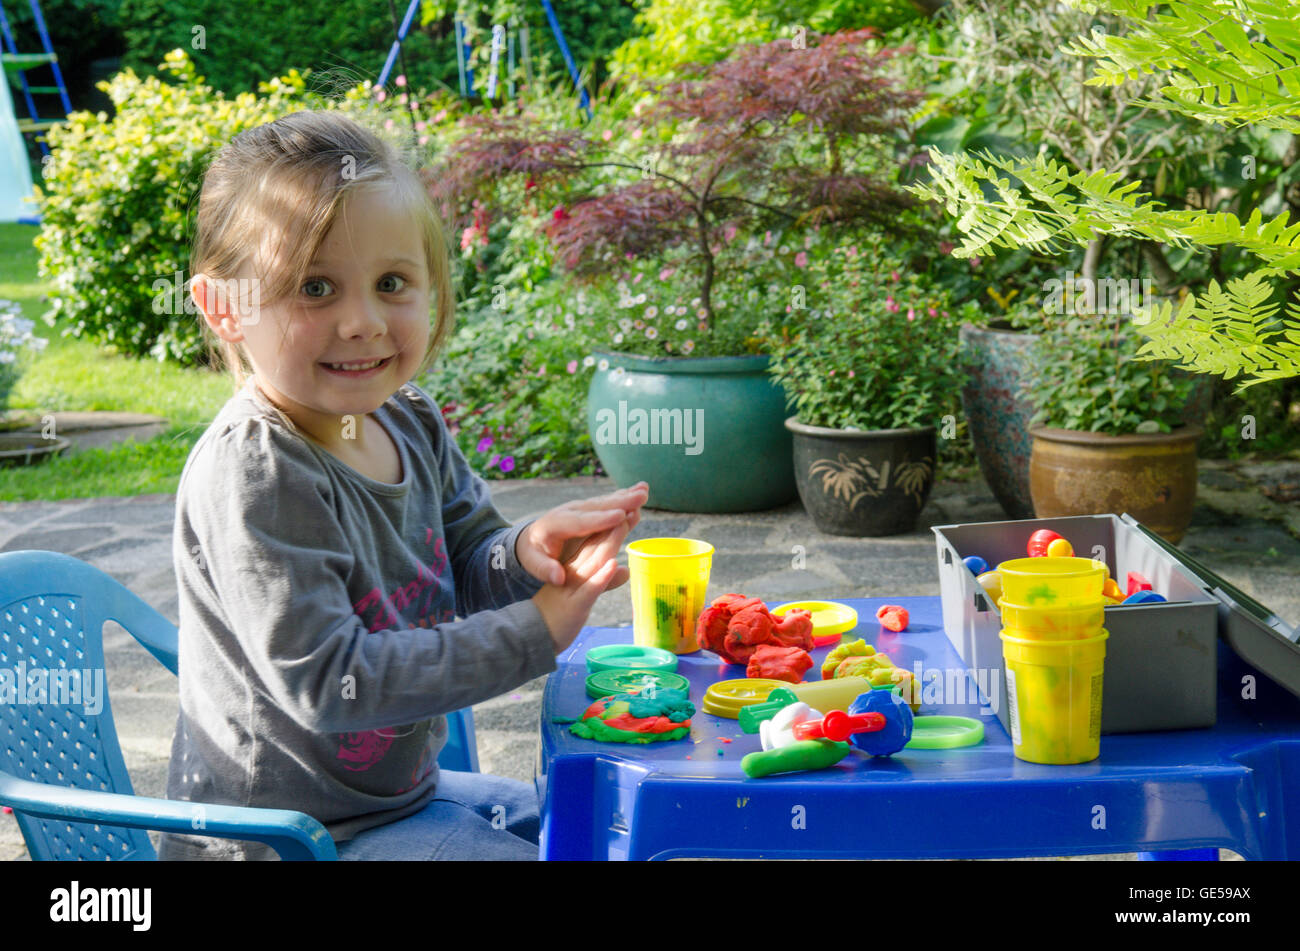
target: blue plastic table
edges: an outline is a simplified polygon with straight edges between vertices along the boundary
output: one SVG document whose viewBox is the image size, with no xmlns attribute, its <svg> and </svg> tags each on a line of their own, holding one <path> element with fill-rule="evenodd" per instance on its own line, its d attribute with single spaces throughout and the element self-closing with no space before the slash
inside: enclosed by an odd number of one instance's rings
<svg viewBox="0 0 1300 951">
<path fill-rule="evenodd" d="M 547 859 L 665 859 L 674 857 L 985 858 L 1228 848 L 1251 860 L 1300 858 L 1300 701 L 1245 665 L 1220 642 L 1218 724 L 1212 729 L 1102 736 L 1100 758 L 1088 764 L 1043 766 L 1014 759 L 1008 735 L 986 706 L 982 712 L 972 688 L 967 703 L 923 703 L 920 712 L 982 717 L 987 737 L 980 746 L 949 750 L 905 750 L 888 759 L 849 758 L 827 770 L 749 780 L 740 769 L 740 759 L 760 747 L 758 736 L 744 734 L 737 721 L 696 712 L 688 739 L 643 745 L 601 743 L 579 738 L 551 718 L 578 718 L 591 702 L 585 693 L 585 651 L 597 645 L 632 642 L 632 628 L 587 628 L 561 657 L 544 693 L 537 785 L 542 802 L 541 854 Z M 860 623 L 845 639 L 864 638 L 904 669 L 966 669 L 943 633 L 939 598 L 842 599 L 858 611 Z M 697 710 L 710 683 L 744 676 L 744 670 L 703 651 L 680 657 L 678 672 L 689 678 Z M 894 635 L 875 621 L 875 610 L 884 603 L 902 604 L 912 615 L 908 630 Z M 1254 674 L 1256 699 L 1243 699 L 1243 677 Z M 830 647 L 814 651 L 813 679 Z"/>
</svg>

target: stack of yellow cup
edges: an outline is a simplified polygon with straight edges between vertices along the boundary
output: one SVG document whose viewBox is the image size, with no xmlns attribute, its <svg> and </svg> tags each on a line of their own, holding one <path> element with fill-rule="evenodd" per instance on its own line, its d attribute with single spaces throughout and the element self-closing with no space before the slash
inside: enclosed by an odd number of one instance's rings
<svg viewBox="0 0 1300 951">
<path fill-rule="evenodd" d="M 1103 562 L 1077 557 L 1032 557 L 1009 560 L 997 566 L 1003 591 L 998 603 L 1003 623 L 1001 634 L 1007 678 L 1008 712 L 1015 756 L 1024 761 L 1048 764 L 1088 763 L 1099 755 L 1103 672 L 1107 631 L 1103 628 L 1105 602 L 1102 592 L 1108 573 Z"/>
</svg>

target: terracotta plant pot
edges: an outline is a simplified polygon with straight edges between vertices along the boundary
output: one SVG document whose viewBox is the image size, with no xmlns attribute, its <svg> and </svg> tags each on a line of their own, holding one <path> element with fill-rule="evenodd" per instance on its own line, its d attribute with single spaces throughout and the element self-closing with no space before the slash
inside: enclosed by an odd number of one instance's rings
<svg viewBox="0 0 1300 951">
<path fill-rule="evenodd" d="M 1191 519 L 1197 488 L 1197 442 L 1204 430 L 1198 425 L 1185 425 L 1167 434 L 1160 433 L 1114 436 L 1041 427 L 1032 427 L 1033 447 L 1030 463 L 1030 490 L 1037 517 L 1041 518 L 1126 512 L 1170 542 L 1179 543 Z"/>
<path fill-rule="evenodd" d="M 794 472 L 799 495 L 818 530 L 830 534 L 862 537 L 891 535 L 912 531 L 932 489 L 937 455 L 935 428 L 852 431 L 809 426 L 790 416 L 784 426 L 794 434 Z"/>
</svg>

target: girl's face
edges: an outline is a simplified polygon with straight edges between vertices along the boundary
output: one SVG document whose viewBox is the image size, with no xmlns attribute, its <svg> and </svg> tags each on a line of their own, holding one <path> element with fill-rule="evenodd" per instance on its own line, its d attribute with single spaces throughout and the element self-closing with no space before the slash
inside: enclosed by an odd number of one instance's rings
<svg viewBox="0 0 1300 951">
<path fill-rule="evenodd" d="M 238 326 L 248 355 L 263 393 L 306 432 L 325 445 L 339 442 L 345 417 L 373 412 L 413 376 L 424 358 L 429 339 L 429 277 L 421 233 L 413 216 L 390 189 L 366 189 L 353 193 L 342 206 L 297 295 L 260 310 L 259 320 Z"/>
</svg>

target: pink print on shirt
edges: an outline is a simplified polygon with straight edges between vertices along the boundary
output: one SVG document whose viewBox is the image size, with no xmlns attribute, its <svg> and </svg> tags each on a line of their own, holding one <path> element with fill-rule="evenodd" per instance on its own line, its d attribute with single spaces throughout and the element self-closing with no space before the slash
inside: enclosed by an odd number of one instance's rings
<svg viewBox="0 0 1300 951">
<path fill-rule="evenodd" d="M 375 615 L 368 623 L 369 633 L 403 626 L 403 610 L 419 602 L 417 613 L 418 626 L 427 627 L 455 619 L 455 608 L 436 609 L 435 600 L 442 589 L 439 580 L 447 570 L 448 562 L 443 538 L 433 539 L 433 528 L 426 528 L 426 544 L 433 540 L 434 556 L 430 565 L 418 564 L 415 581 L 397 589 L 386 598 L 379 588 L 374 588 L 353 605 L 354 612 L 366 623 L 366 612 L 373 610 Z M 392 728 L 339 734 L 340 745 L 336 756 L 348 771 L 366 771 L 384 758 L 396 738 Z M 417 622 L 409 622 L 406 626 L 415 627 Z M 426 763 L 423 757 L 417 769 Z"/>
<path fill-rule="evenodd" d="M 367 771 L 384 757 L 395 738 L 391 732 L 379 730 L 365 732 L 341 734 L 341 743 L 336 757 L 343 762 L 343 767 L 351 771 Z"/>
<path fill-rule="evenodd" d="M 420 626 L 430 626 L 433 602 L 440 589 L 438 582 L 447 568 L 448 562 L 443 538 L 439 537 L 434 543 L 434 559 L 429 565 L 419 564 L 415 580 L 404 586 L 398 588 L 386 598 L 379 588 L 374 588 L 353 605 L 354 612 L 365 622 L 367 612 L 373 609 L 375 613 L 368 624 L 368 631 L 372 633 L 381 630 L 403 626 L 401 612 L 409 606 L 420 602 L 417 614 Z"/>
</svg>

